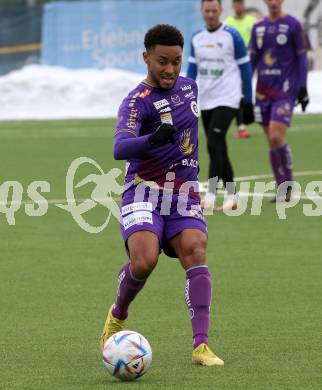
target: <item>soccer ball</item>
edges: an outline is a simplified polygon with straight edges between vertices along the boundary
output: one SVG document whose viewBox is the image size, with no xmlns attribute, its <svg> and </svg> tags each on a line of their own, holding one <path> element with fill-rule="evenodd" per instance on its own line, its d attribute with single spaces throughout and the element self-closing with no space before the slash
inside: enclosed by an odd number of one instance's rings
<svg viewBox="0 0 322 390">
<path fill-rule="evenodd" d="M 152 351 L 149 343 L 143 335 L 133 331 L 121 331 L 112 335 L 105 343 L 103 351 L 103 362 L 109 373 L 120 380 L 129 381 L 136 379 L 146 373 L 150 366 L 152 361 Z"/>
</svg>

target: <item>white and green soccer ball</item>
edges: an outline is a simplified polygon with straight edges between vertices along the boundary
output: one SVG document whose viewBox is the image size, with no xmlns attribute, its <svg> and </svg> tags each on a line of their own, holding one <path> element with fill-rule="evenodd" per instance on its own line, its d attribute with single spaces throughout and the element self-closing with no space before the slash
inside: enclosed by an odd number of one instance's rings
<svg viewBox="0 0 322 390">
<path fill-rule="evenodd" d="M 152 352 L 150 344 L 145 337 L 138 333 L 133 331 L 121 331 L 112 335 L 105 343 L 103 351 L 103 362 L 109 373 L 120 380 L 129 381 L 137 379 L 146 373 L 150 366 L 152 361 Z"/>
</svg>

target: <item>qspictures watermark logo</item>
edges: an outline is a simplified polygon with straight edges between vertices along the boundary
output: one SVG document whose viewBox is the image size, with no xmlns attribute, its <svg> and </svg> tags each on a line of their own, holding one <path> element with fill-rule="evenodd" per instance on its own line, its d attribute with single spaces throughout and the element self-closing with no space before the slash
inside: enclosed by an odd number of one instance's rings
<svg viewBox="0 0 322 390">
<path fill-rule="evenodd" d="M 135 192 L 132 203 L 123 206 L 121 212 L 117 202 L 121 199 L 122 193 L 135 183 L 120 184 L 123 180 L 123 173 L 120 169 L 114 168 L 105 173 L 101 166 L 93 159 L 86 157 L 81 157 L 74 160 L 67 169 L 65 199 L 51 199 L 44 196 L 51 192 L 51 184 L 47 181 L 40 180 L 31 182 L 25 190 L 20 181 L 5 181 L 0 186 L 0 214 L 4 214 L 8 225 L 15 226 L 16 222 L 15 214 L 23 208 L 26 215 L 32 217 L 41 217 L 47 214 L 49 207 L 57 207 L 70 214 L 77 225 L 86 232 L 94 234 L 102 232 L 108 225 L 112 217 L 116 218 L 126 229 L 136 223 L 153 223 L 152 212 L 159 206 L 161 215 L 169 215 L 171 206 L 175 177 L 175 172 L 169 172 L 166 176 L 166 181 L 162 189 L 159 189 L 156 183 L 142 183 L 135 187 Z M 293 193 L 290 202 L 277 201 L 274 207 L 278 218 L 287 219 L 287 211 L 295 207 L 301 207 L 301 212 L 308 217 L 322 217 L 322 181 L 312 181 L 306 184 L 304 191 L 300 183 L 293 181 L 292 185 Z M 238 196 L 238 205 L 235 209 L 229 208 L 222 211 L 229 216 L 240 216 L 247 212 L 252 216 L 259 216 L 262 212 L 264 198 L 271 197 L 275 190 L 275 182 L 256 181 L 262 177 L 250 177 L 251 180 L 245 180 L 240 181 Z M 205 183 L 183 182 L 179 190 L 179 200 L 177 206 L 177 211 L 180 215 L 198 218 L 203 218 L 200 204 L 189 204 L 188 194 L 190 187 L 196 191 L 205 189 Z M 104 211 L 103 222 L 95 227 L 87 218 L 87 213 L 100 205 Z M 93 189 L 89 197 L 83 199 L 76 196 L 74 191 L 86 185 L 91 185 Z M 75 178 L 79 175 L 79 170 L 85 166 L 93 172 L 76 182 Z M 284 183 L 277 189 L 277 194 L 283 198 L 290 183 Z M 216 215 L 215 205 L 212 206 L 203 215 Z M 225 194 L 224 203 L 229 201 L 229 195 Z M 26 189 L 27 199 L 23 197 Z M 315 173 L 321 175 L 322 171 L 317 171 Z M 150 194 L 146 200 L 146 193 Z"/>
</svg>

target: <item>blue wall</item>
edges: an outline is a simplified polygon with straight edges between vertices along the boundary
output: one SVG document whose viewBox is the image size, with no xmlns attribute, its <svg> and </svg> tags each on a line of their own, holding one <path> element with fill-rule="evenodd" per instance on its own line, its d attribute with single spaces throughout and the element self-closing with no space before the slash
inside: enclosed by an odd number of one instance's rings
<svg viewBox="0 0 322 390">
<path fill-rule="evenodd" d="M 200 14 L 200 0 L 195 0 L 108 0 L 104 1 L 54 2 L 44 6 L 42 37 L 42 63 L 48 65 L 57 65 L 72 68 L 96 68 L 100 69 L 110 67 L 144 73 L 145 66 L 142 60 L 143 43 L 144 35 L 148 29 L 158 23 L 166 23 L 176 25 L 183 33 L 185 40 L 185 70 L 187 58 L 189 54 L 190 40 L 192 33 L 201 28 L 203 24 Z"/>
</svg>

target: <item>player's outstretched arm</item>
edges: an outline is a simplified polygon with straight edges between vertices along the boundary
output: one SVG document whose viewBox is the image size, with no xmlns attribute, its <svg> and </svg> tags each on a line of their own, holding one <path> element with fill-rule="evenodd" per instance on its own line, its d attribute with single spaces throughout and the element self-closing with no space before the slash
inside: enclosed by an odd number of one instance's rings
<svg viewBox="0 0 322 390">
<path fill-rule="evenodd" d="M 113 154 L 115 160 L 126 160 L 135 158 L 139 158 L 143 153 L 150 149 L 151 146 L 149 142 L 149 135 L 139 137 L 135 137 L 127 132 L 121 132 L 116 135 L 114 141 Z"/>
<path fill-rule="evenodd" d="M 170 142 L 174 145 L 174 135 L 178 128 L 169 124 L 162 124 L 151 134 L 138 137 L 132 136 L 134 135 L 127 131 L 117 133 L 114 140 L 114 145 L 113 152 L 115 160 L 127 160 L 135 158 L 139 158 L 154 145 L 162 145 L 166 144 Z"/>
</svg>

